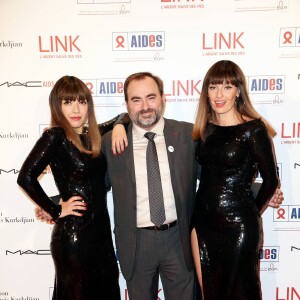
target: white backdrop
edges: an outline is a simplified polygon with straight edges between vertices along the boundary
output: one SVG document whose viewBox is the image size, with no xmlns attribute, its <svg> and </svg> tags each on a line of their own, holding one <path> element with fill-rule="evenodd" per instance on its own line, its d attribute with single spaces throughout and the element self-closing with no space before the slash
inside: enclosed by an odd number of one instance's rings
<svg viewBox="0 0 300 300">
<path fill-rule="evenodd" d="M 219 59 L 230 59 L 239 64 L 247 77 L 250 94 L 257 110 L 273 124 L 278 134 L 274 140 L 285 199 L 284 204 L 277 210 L 269 208 L 263 217 L 265 235 L 260 257 L 260 266 L 264 300 L 300 300 L 300 199 L 299 195 L 300 167 L 299 149 L 300 145 L 300 101 L 299 97 L 300 79 L 300 0 L 230 0 L 226 1 L 210 0 L 51 0 L 0 0 L 0 95 L 1 107 L 0 130 L 0 286 L 0 300 L 51 300 L 54 275 L 54 270 L 49 248 L 52 226 L 35 221 L 34 205 L 17 186 L 16 181 L 19 168 L 45 126 L 49 125 L 48 95 L 56 80 L 64 75 L 74 75 L 84 80 L 91 90 L 94 97 L 98 122 L 105 121 L 124 111 L 123 96 L 123 81 L 131 72 L 150 71 L 164 79 L 167 101 L 166 117 L 193 122 L 203 77 L 209 67 Z M 45 171 L 40 181 L 49 195 L 57 194 L 50 169 Z M 128 300 L 124 279 L 120 276 L 123 300 Z M 103 299 L 105 291 L 99 291 L 99 299 Z M 110 194 L 110 212 L 113 210 Z M 164 299 L 162 290 L 158 299 Z"/>
</svg>

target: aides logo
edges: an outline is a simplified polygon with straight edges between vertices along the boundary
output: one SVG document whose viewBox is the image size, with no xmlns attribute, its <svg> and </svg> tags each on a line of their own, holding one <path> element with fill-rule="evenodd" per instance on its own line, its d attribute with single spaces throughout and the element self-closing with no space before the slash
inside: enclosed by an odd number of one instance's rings
<svg viewBox="0 0 300 300">
<path fill-rule="evenodd" d="M 300 122 L 283 122 L 285 123 L 281 123 L 281 144 L 300 144 Z"/>
<path fill-rule="evenodd" d="M 204 0 L 161 0 L 161 9 L 200 9 L 204 8 Z"/>
<path fill-rule="evenodd" d="M 248 89 L 251 94 L 281 94 L 285 93 L 285 76 L 283 75 L 267 75 L 263 76 L 248 76 L 246 77 L 248 84 Z"/>
<path fill-rule="evenodd" d="M 113 45 L 112 50 L 115 51 L 161 51 L 165 49 L 165 34 L 162 30 L 157 32 L 113 32 L 112 35 Z"/>
<path fill-rule="evenodd" d="M 95 97 L 123 97 L 123 88 L 125 79 L 117 78 L 105 78 L 101 79 L 89 79 L 83 80 L 91 92 L 92 96 Z"/>
<path fill-rule="evenodd" d="M 226 33 L 219 32 L 215 33 L 202 33 L 202 50 L 204 50 L 203 55 L 206 56 L 213 56 L 217 55 L 221 56 L 226 55 L 245 55 L 245 48 L 244 43 L 245 37 L 244 32 L 230 32 Z"/>
<path fill-rule="evenodd" d="M 300 27 L 290 27 L 288 28 L 280 28 L 280 34 L 279 41 L 280 47 L 300 47 Z"/>
<path fill-rule="evenodd" d="M 123 15 L 130 14 L 131 10 L 131 5 L 130 5 L 132 0 L 96 0 L 98 1 L 90 0 L 77 0 L 77 4 L 85 4 L 83 5 L 78 5 L 79 10 L 77 15 L 91 16 L 94 18 L 95 15 L 102 15 L 100 16 L 107 15 L 105 16 L 110 15 L 114 16 L 119 15 Z"/>
<path fill-rule="evenodd" d="M 248 87 L 249 92 L 252 97 L 253 104 L 261 104 L 276 105 L 276 106 L 284 104 L 285 86 L 286 78 L 285 80 L 286 75 L 260 75 L 256 76 L 246 76 Z"/>
<path fill-rule="evenodd" d="M 279 47 L 282 53 L 280 54 L 280 58 L 293 58 L 298 59 L 300 54 L 299 48 L 300 46 L 300 27 L 287 27 L 285 28 L 280 28 L 279 37 Z"/>
<path fill-rule="evenodd" d="M 244 0 L 242 1 L 235 1 L 236 9 L 235 7 L 235 12 L 251 12 L 251 13 L 260 11 L 264 12 L 269 11 L 280 11 L 287 10 L 288 8 L 288 0 L 263 0 L 265 1 L 257 0 Z"/>
<path fill-rule="evenodd" d="M 260 262 L 279 262 L 279 246 L 265 246 L 259 250 L 259 258 Z"/>
<path fill-rule="evenodd" d="M 82 79 L 90 90 L 93 97 L 94 103 L 94 107 L 122 107 L 126 104 L 124 103 L 123 88 L 125 79 L 121 78 L 103 78 L 99 79 Z"/>
<path fill-rule="evenodd" d="M 273 221 L 276 222 L 300 222 L 300 205 L 281 205 L 277 210 L 273 210 Z"/>
<path fill-rule="evenodd" d="M 74 36 L 68 35 L 62 36 L 58 36 L 38 36 L 38 44 L 39 48 L 40 58 L 47 59 L 63 59 L 78 58 L 82 58 L 81 52 L 80 39 L 80 35 Z"/>
<path fill-rule="evenodd" d="M 260 271 L 271 272 L 277 272 L 278 270 L 279 255 L 280 247 L 278 246 L 263 246 L 259 251 L 258 257 L 260 261 Z"/>
</svg>

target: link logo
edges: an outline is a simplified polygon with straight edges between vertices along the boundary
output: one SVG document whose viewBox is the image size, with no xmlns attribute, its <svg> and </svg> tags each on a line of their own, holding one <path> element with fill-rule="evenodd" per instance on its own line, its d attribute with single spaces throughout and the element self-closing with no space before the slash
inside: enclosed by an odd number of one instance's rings
<svg viewBox="0 0 300 300">
<path fill-rule="evenodd" d="M 82 58 L 82 52 L 80 44 L 80 35 L 74 36 L 71 35 L 67 36 L 68 35 L 62 36 L 53 35 L 49 36 L 38 36 L 38 42 L 39 48 L 40 58 L 45 59 L 65 59 Z"/>
<path fill-rule="evenodd" d="M 204 0 L 161 0 L 161 9 L 170 9 L 174 10 L 175 9 L 195 9 L 204 8 Z"/>
<path fill-rule="evenodd" d="M 281 144 L 293 145 L 294 144 L 300 144 L 300 122 L 283 122 L 285 123 L 281 123 L 281 136 L 280 134 L 281 140 Z M 295 165 L 294 168 L 296 168 Z"/>
<path fill-rule="evenodd" d="M 156 51 L 165 49 L 165 33 L 162 31 L 157 31 L 153 32 L 112 32 L 112 38 L 113 42 L 112 49 L 114 51 Z"/>
<path fill-rule="evenodd" d="M 202 49 L 205 50 L 219 50 L 224 49 L 222 50 L 237 49 L 243 49 L 245 48 L 243 44 L 242 38 L 244 34 L 244 32 L 231 32 L 227 33 L 213 33 L 212 35 L 208 35 L 205 33 L 202 34 Z"/>
</svg>

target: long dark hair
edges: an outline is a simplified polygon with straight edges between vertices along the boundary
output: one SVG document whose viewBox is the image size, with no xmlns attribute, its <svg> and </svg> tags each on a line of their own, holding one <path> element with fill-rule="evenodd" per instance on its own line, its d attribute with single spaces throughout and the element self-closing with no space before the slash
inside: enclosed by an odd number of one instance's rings
<svg viewBox="0 0 300 300">
<path fill-rule="evenodd" d="M 209 103 L 208 94 L 208 88 L 210 84 L 220 84 L 224 83 L 231 84 L 237 87 L 240 93 L 236 100 L 236 107 L 241 123 L 246 122 L 245 117 L 248 119 L 261 119 L 265 124 L 271 137 L 275 137 L 276 133 L 272 126 L 255 110 L 251 102 L 247 89 L 246 79 L 240 67 L 232 61 L 226 60 L 221 60 L 212 65 L 205 75 L 203 82 L 200 98 L 199 100 L 197 113 L 193 130 L 193 138 L 196 140 L 200 138 L 205 141 L 204 134 L 207 122 L 214 122 L 216 119 L 216 114 Z"/>
<path fill-rule="evenodd" d="M 94 106 L 92 97 L 90 91 L 84 83 L 84 82 L 76 77 L 72 76 L 62 76 L 55 84 L 50 94 L 49 98 L 49 102 L 51 113 L 51 127 L 61 127 L 65 130 L 67 138 L 82 152 L 90 154 L 94 157 L 98 156 L 100 152 L 101 146 L 101 138 L 98 127 L 94 111 Z M 62 110 L 62 100 L 77 100 L 86 100 L 88 107 L 88 128 L 87 132 L 89 144 L 89 149 L 86 149 L 82 144 L 78 135 L 64 116 Z"/>
</svg>

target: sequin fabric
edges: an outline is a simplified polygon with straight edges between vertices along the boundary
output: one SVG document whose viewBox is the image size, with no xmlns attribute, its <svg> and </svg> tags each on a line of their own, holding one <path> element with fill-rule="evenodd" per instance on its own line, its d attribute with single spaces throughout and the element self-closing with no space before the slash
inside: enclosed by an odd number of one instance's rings
<svg viewBox="0 0 300 300">
<path fill-rule="evenodd" d="M 203 280 L 204 298 L 210 300 L 257 300 L 262 299 L 258 264 L 258 253 L 262 240 L 262 227 L 260 215 L 263 209 L 273 194 L 278 184 L 276 167 L 272 145 L 265 126 L 261 120 L 254 120 L 239 125 L 225 127 L 208 124 L 206 131 L 206 140 L 198 144 L 197 158 L 202 167 L 200 184 L 197 192 L 195 208 L 192 223 L 196 230 L 198 239 Z M 251 192 L 251 184 L 257 173 L 258 169 L 264 182 L 255 200 Z"/>
<path fill-rule="evenodd" d="M 53 299 L 58 300 L 87 300 L 94 299 L 96 295 L 101 298 L 103 293 L 107 299 L 120 299 L 120 292 L 118 282 L 119 271 L 114 250 L 106 196 L 107 190 L 105 183 L 106 161 L 103 155 L 93 159 L 90 155 L 81 153 L 66 137 L 64 130 L 60 128 L 52 128 L 44 132 L 23 164 L 18 177 L 18 182 L 35 202 L 55 218 L 58 211 L 57 206 L 51 201 L 42 188 L 38 180 L 39 175 L 45 170 L 46 166 L 50 164 L 54 179 L 63 201 L 67 201 L 72 195 L 80 195 L 87 206 L 87 210 L 83 212 L 83 217 L 71 216 L 57 219 L 53 228 L 50 247 L 55 266 L 56 273 L 54 286 Z M 112 122 L 99 127 L 102 134 L 112 128 Z M 83 143 L 87 143 L 85 134 L 80 136 Z"/>
</svg>

